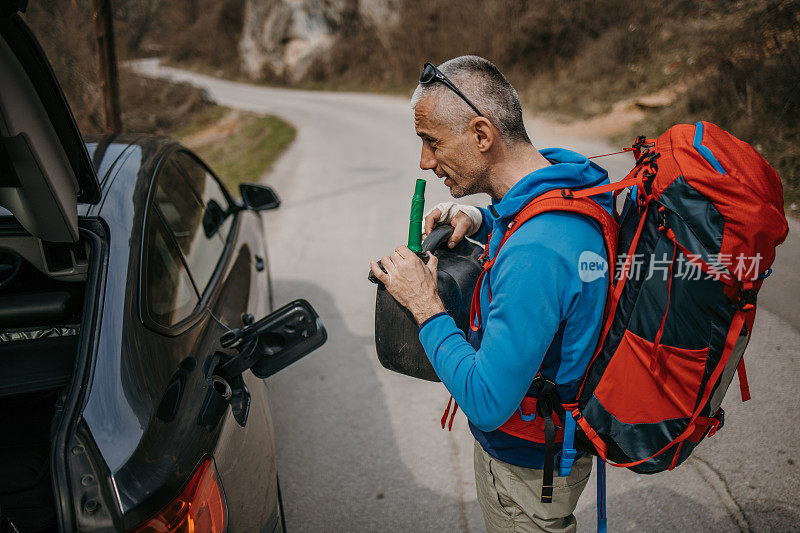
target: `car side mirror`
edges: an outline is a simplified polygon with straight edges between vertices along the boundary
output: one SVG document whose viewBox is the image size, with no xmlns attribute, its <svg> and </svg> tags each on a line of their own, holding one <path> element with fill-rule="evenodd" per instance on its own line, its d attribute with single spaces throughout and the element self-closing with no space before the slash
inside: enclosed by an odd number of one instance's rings
<svg viewBox="0 0 800 533">
<path fill-rule="evenodd" d="M 222 208 L 216 200 L 212 199 L 208 201 L 208 202 L 202 218 L 202 224 L 206 238 L 210 239 L 214 235 L 215 235 L 228 216 L 230 214 Z"/>
<path fill-rule="evenodd" d="M 255 211 L 263 211 L 275 209 L 280 206 L 280 200 L 276 193 L 271 187 L 267 186 L 249 183 L 244 183 L 239 186 L 240 192 L 245 208 Z"/>
<path fill-rule="evenodd" d="M 221 337 L 220 342 L 223 347 L 236 349 L 240 354 L 222 365 L 219 370 L 220 375 L 227 378 L 240 374 L 249 368 L 253 374 L 262 379 L 271 376 L 323 345 L 327 338 L 326 331 L 319 317 L 311 304 L 304 300 L 295 300 L 258 321 L 242 329 L 229 332 Z"/>
</svg>

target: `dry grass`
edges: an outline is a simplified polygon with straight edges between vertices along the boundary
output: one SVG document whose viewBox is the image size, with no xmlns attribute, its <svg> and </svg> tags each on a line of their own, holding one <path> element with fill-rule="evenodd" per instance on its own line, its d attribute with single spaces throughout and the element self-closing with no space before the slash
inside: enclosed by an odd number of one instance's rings
<svg viewBox="0 0 800 533">
<path fill-rule="evenodd" d="M 492 59 L 512 82 L 521 85 L 534 74 L 552 70 L 562 62 L 578 55 L 588 43 L 617 22 L 618 12 L 630 4 L 622 0 L 572 1 L 553 0 L 488 2 L 480 0 L 405 0 L 397 27 L 386 36 L 379 37 L 376 30 L 357 17 L 346 17 L 340 29 L 344 37 L 333 51 L 331 60 L 316 69 L 317 78 L 338 86 L 383 89 L 411 88 L 424 61 L 439 63 L 456 55 L 475 54 Z"/>
<path fill-rule="evenodd" d="M 104 121 L 102 96 L 99 81 L 90 2 L 73 2 L 69 0 L 53 0 L 48 2 L 31 2 L 25 16 L 26 20 L 45 50 L 74 114 L 79 127 L 85 133 L 102 132 Z M 204 99 L 200 90 L 186 84 L 175 84 L 164 81 L 143 78 L 120 69 L 120 96 L 122 112 L 123 131 L 143 133 L 168 134 L 191 123 L 212 104 Z M 124 34 L 117 39 L 125 40 Z"/>
<path fill-rule="evenodd" d="M 800 215 L 800 2 L 793 0 L 642 0 L 633 4 L 619 0 L 588 0 L 564 2 L 559 0 L 484 2 L 477 0 L 406 0 L 397 31 L 380 40 L 374 30 L 354 17 L 342 27 L 347 37 L 335 48 L 332 61 L 317 66 L 311 85 L 339 88 L 410 91 L 424 61 L 438 62 L 462 54 L 475 53 L 493 60 L 518 90 L 527 109 L 564 120 L 586 119 L 609 113 L 616 105 L 667 89 L 676 94 L 669 103 L 643 107 L 644 119 L 624 135 L 626 142 L 637 133 L 656 134 L 675 123 L 710 120 L 754 145 L 782 176 L 788 213 Z"/>
<path fill-rule="evenodd" d="M 357 14 L 356 0 L 342 0 L 346 8 L 338 30 L 344 35 L 327 59 L 315 65 L 304 87 L 410 92 L 424 61 L 437 62 L 471 52 L 493 60 L 517 88 L 528 109 L 569 120 L 604 115 L 617 105 L 668 88 L 678 95 L 669 105 L 645 110 L 645 119 L 628 133 L 654 134 L 677 122 L 711 120 L 757 147 L 782 175 L 789 211 L 800 214 L 800 3 L 795 0 L 643 0 L 632 4 L 627 0 L 554 0 L 487 2 L 480 0 L 402 0 L 399 25 L 387 34 L 380 34 Z M 234 76 L 238 73 L 237 43 L 241 34 L 243 0 L 114 0 L 120 55 L 162 54 L 181 64 Z M 88 2 L 55 0 L 31 3 L 28 19 L 49 53 L 83 130 L 98 130 L 102 119 Z M 195 90 L 128 78 L 123 85 L 124 128 L 146 131 L 176 130 L 192 122 L 207 106 Z"/>
<path fill-rule="evenodd" d="M 200 90 L 190 85 L 144 78 L 120 68 L 120 96 L 124 131 L 174 136 L 195 150 L 215 171 L 235 194 L 241 181 L 257 181 L 294 139 L 296 129 L 277 118 L 237 113 L 207 101 Z M 160 0 L 119 0 L 114 2 L 117 27 L 117 40 L 124 54 L 133 48 L 147 46 L 150 39 L 161 32 L 161 43 L 172 59 L 186 63 L 197 62 L 211 68 L 237 64 L 235 43 L 239 37 L 242 0 L 215 2 L 203 0 L 178 0 L 171 2 Z M 96 56 L 90 3 L 67 0 L 31 3 L 25 17 L 45 50 L 70 104 L 79 126 L 84 133 L 102 131 L 104 122 L 102 96 L 98 80 Z M 184 26 L 188 31 L 175 32 L 173 28 Z M 170 27 L 172 31 L 168 38 L 164 36 Z"/>
<path fill-rule="evenodd" d="M 712 121 L 753 145 L 778 172 L 782 179 L 787 214 L 800 217 L 800 3 L 782 0 L 768 2 L 738 2 L 741 11 L 726 14 L 718 13 L 711 14 L 697 43 L 694 69 L 686 76 L 690 81 L 682 95 L 672 105 L 650 112 L 642 122 L 631 129 L 630 134 L 656 135 L 674 123 L 691 123 L 701 120 Z"/>
<path fill-rule="evenodd" d="M 239 184 L 245 182 L 258 182 L 263 174 L 268 171 L 272 164 L 294 140 L 296 131 L 294 127 L 274 116 L 262 116 L 216 107 L 195 123 L 174 134 L 182 143 L 193 150 L 211 167 L 232 193 L 236 194 Z"/>
<path fill-rule="evenodd" d="M 151 31 L 148 38 L 154 49 L 174 63 L 185 66 L 218 72 L 227 76 L 236 76 L 239 71 L 238 45 L 243 25 L 244 0 L 171 0 L 164 2 L 159 18 L 159 22 Z M 141 55 L 141 51 L 133 50 L 130 52 Z"/>
</svg>

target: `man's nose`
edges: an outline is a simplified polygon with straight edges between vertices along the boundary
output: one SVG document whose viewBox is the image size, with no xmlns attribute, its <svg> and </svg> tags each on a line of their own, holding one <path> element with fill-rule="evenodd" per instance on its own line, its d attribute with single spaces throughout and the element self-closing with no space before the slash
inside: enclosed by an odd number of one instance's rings
<svg viewBox="0 0 800 533">
<path fill-rule="evenodd" d="M 421 152 L 421 156 L 419 165 L 422 170 L 431 170 L 436 168 L 437 162 L 435 158 L 431 149 L 427 146 L 423 146 Z"/>
</svg>

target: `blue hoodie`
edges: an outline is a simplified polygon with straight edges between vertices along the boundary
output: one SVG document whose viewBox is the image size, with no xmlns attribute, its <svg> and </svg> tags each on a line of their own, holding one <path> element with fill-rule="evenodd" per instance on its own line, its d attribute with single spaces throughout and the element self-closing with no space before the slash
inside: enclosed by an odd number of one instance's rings
<svg viewBox="0 0 800 533">
<path fill-rule="evenodd" d="M 419 338 L 437 374 L 467 416 L 473 435 L 489 454 L 508 463 L 529 468 L 543 468 L 543 446 L 497 431 L 519 406 L 538 371 L 555 382 L 561 399 L 575 397 L 599 337 L 608 283 L 608 268 L 602 276 L 592 280 L 579 275 L 579 258 L 586 250 L 607 259 L 601 230 L 595 222 L 579 213 L 545 212 L 524 223 L 506 242 L 481 287 L 482 336 L 472 346 L 450 316 L 444 313 L 434 315 L 419 327 Z M 550 190 L 562 188 L 582 188 L 609 183 L 606 171 L 577 153 L 562 149 L 547 149 L 540 152 L 553 164 L 528 174 L 515 184 L 502 199 L 493 201 L 493 211 L 482 209 L 483 223 L 474 238 L 485 243 L 491 230 L 490 257 L 495 257 L 508 223 L 533 198 Z M 605 193 L 591 198 L 612 213 L 612 194 Z M 490 284 L 492 299 L 487 291 Z"/>
</svg>

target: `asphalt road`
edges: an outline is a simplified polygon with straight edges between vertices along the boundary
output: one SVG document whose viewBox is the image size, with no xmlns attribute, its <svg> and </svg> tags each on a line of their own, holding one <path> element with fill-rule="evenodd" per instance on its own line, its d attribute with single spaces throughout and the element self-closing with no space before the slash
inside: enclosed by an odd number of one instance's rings
<svg viewBox="0 0 800 533">
<path fill-rule="evenodd" d="M 410 198 L 415 178 L 428 177 L 427 205 L 447 199 L 446 187 L 418 169 L 419 148 L 407 100 L 396 97 L 347 93 L 310 92 L 258 87 L 170 69 L 145 60 L 136 67 L 148 75 L 173 77 L 204 87 L 212 99 L 232 108 L 280 115 L 298 127 L 298 139 L 264 179 L 278 191 L 284 203 L 278 211 L 264 215 L 277 305 L 299 296 L 310 300 L 322 316 L 330 337 L 325 347 L 269 379 L 279 467 L 289 531 L 484 531 L 472 473 L 472 439 L 461 414 L 450 433 L 440 430 L 439 420 L 448 396 L 442 386 L 391 373 L 378 365 L 373 344 L 374 286 L 366 281 L 369 260 L 389 252 L 406 238 Z M 741 404 L 735 384 L 725 400 L 726 428 L 702 444 L 691 459 L 674 471 L 645 477 L 611 467 L 608 482 L 608 513 L 610 530 L 653 531 L 783 531 L 800 529 L 800 369 L 800 275 L 800 228 L 793 222 L 790 237 L 779 250 L 774 274 L 762 291 L 756 326 L 746 356 L 753 400 Z M 604 141 L 562 136 L 545 122 L 527 119 L 528 130 L 537 147 L 561 145 L 590 155 L 613 151 Z M 595 529 L 594 473 L 576 511 L 581 532 Z M 617 155 L 602 162 L 613 175 L 623 176 L 632 160 Z"/>
</svg>

